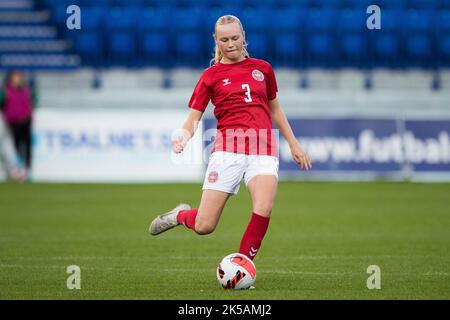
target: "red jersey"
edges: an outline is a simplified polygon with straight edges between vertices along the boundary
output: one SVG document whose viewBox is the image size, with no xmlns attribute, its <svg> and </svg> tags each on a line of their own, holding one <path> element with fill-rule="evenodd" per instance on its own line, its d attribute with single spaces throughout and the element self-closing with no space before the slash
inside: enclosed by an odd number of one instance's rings
<svg viewBox="0 0 450 320">
<path fill-rule="evenodd" d="M 202 74 L 195 88 L 189 103 L 190 108 L 204 112 L 210 100 L 215 107 L 214 114 L 218 121 L 216 138 L 213 151 L 226 151 L 238 153 L 268 155 L 276 156 L 276 141 L 272 129 L 272 121 L 269 101 L 276 98 L 278 89 L 274 72 L 270 64 L 263 60 L 252 58 L 247 58 L 241 62 L 230 64 L 224 64 L 219 62 L 205 70 Z"/>
</svg>

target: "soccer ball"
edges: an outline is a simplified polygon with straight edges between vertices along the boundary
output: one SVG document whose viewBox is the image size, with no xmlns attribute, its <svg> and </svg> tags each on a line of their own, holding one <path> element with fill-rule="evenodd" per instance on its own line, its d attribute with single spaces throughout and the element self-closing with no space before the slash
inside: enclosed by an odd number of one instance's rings
<svg viewBox="0 0 450 320">
<path fill-rule="evenodd" d="M 252 260 L 251 260 L 246 256 L 242 254 L 238 253 L 234 253 L 224 257 L 217 267 L 217 278 L 219 282 L 224 289 L 247 289 L 251 287 L 254 283 L 256 278 L 256 268 Z"/>
</svg>

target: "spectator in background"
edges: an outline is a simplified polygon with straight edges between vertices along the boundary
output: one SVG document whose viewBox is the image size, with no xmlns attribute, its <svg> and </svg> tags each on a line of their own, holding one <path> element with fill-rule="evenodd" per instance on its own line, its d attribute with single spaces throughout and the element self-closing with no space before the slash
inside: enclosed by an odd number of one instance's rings
<svg viewBox="0 0 450 320">
<path fill-rule="evenodd" d="M 0 103 L 3 113 L 4 120 L 9 128 L 12 135 L 17 153 L 20 158 L 24 163 L 25 168 L 28 174 L 31 167 L 31 137 L 32 117 L 35 100 L 35 95 L 25 82 L 24 72 L 18 70 L 13 70 L 7 74 L 5 81 L 4 86 L 0 92 Z"/>
<path fill-rule="evenodd" d="M 8 179 L 16 181 L 22 181 L 26 179 L 26 173 L 24 169 L 20 166 L 15 149 L 14 148 L 11 136 L 6 124 L 2 116 L 0 116 L 0 164 Z"/>
</svg>

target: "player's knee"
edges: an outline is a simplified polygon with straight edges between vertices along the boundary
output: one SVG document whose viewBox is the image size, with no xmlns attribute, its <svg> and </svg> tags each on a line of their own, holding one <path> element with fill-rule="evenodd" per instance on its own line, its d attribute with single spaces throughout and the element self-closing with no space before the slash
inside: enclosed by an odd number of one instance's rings
<svg viewBox="0 0 450 320">
<path fill-rule="evenodd" d="M 195 226 L 195 232 L 200 235 L 206 235 L 212 233 L 215 229 L 216 226 L 212 223 L 204 221 L 196 221 Z"/>
<path fill-rule="evenodd" d="M 271 215 L 272 209 L 272 203 L 266 202 L 268 203 L 260 203 L 256 205 L 255 204 L 254 211 L 256 213 L 263 216 L 268 217 Z"/>
</svg>

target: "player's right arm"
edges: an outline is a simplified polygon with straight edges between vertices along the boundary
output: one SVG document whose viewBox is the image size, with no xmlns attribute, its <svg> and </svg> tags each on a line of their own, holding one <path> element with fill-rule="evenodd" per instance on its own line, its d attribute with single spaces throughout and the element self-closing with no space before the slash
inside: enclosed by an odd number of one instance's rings
<svg viewBox="0 0 450 320">
<path fill-rule="evenodd" d="M 181 135 L 173 143 L 172 148 L 175 153 L 181 153 L 184 149 L 186 145 L 191 138 L 195 133 L 197 129 L 203 114 L 204 113 L 200 111 L 195 109 L 191 109 L 186 120 L 183 125 Z"/>
<path fill-rule="evenodd" d="M 200 77 L 196 85 L 188 104 L 190 111 L 187 119 L 184 123 L 182 129 L 182 134 L 178 138 L 173 144 L 173 151 L 176 153 L 181 153 L 189 140 L 194 135 L 199 123 L 206 108 L 211 98 L 211 91 L 208 85 L 207 77 L 207 71 L 204 71 Z"/>
</svg>

